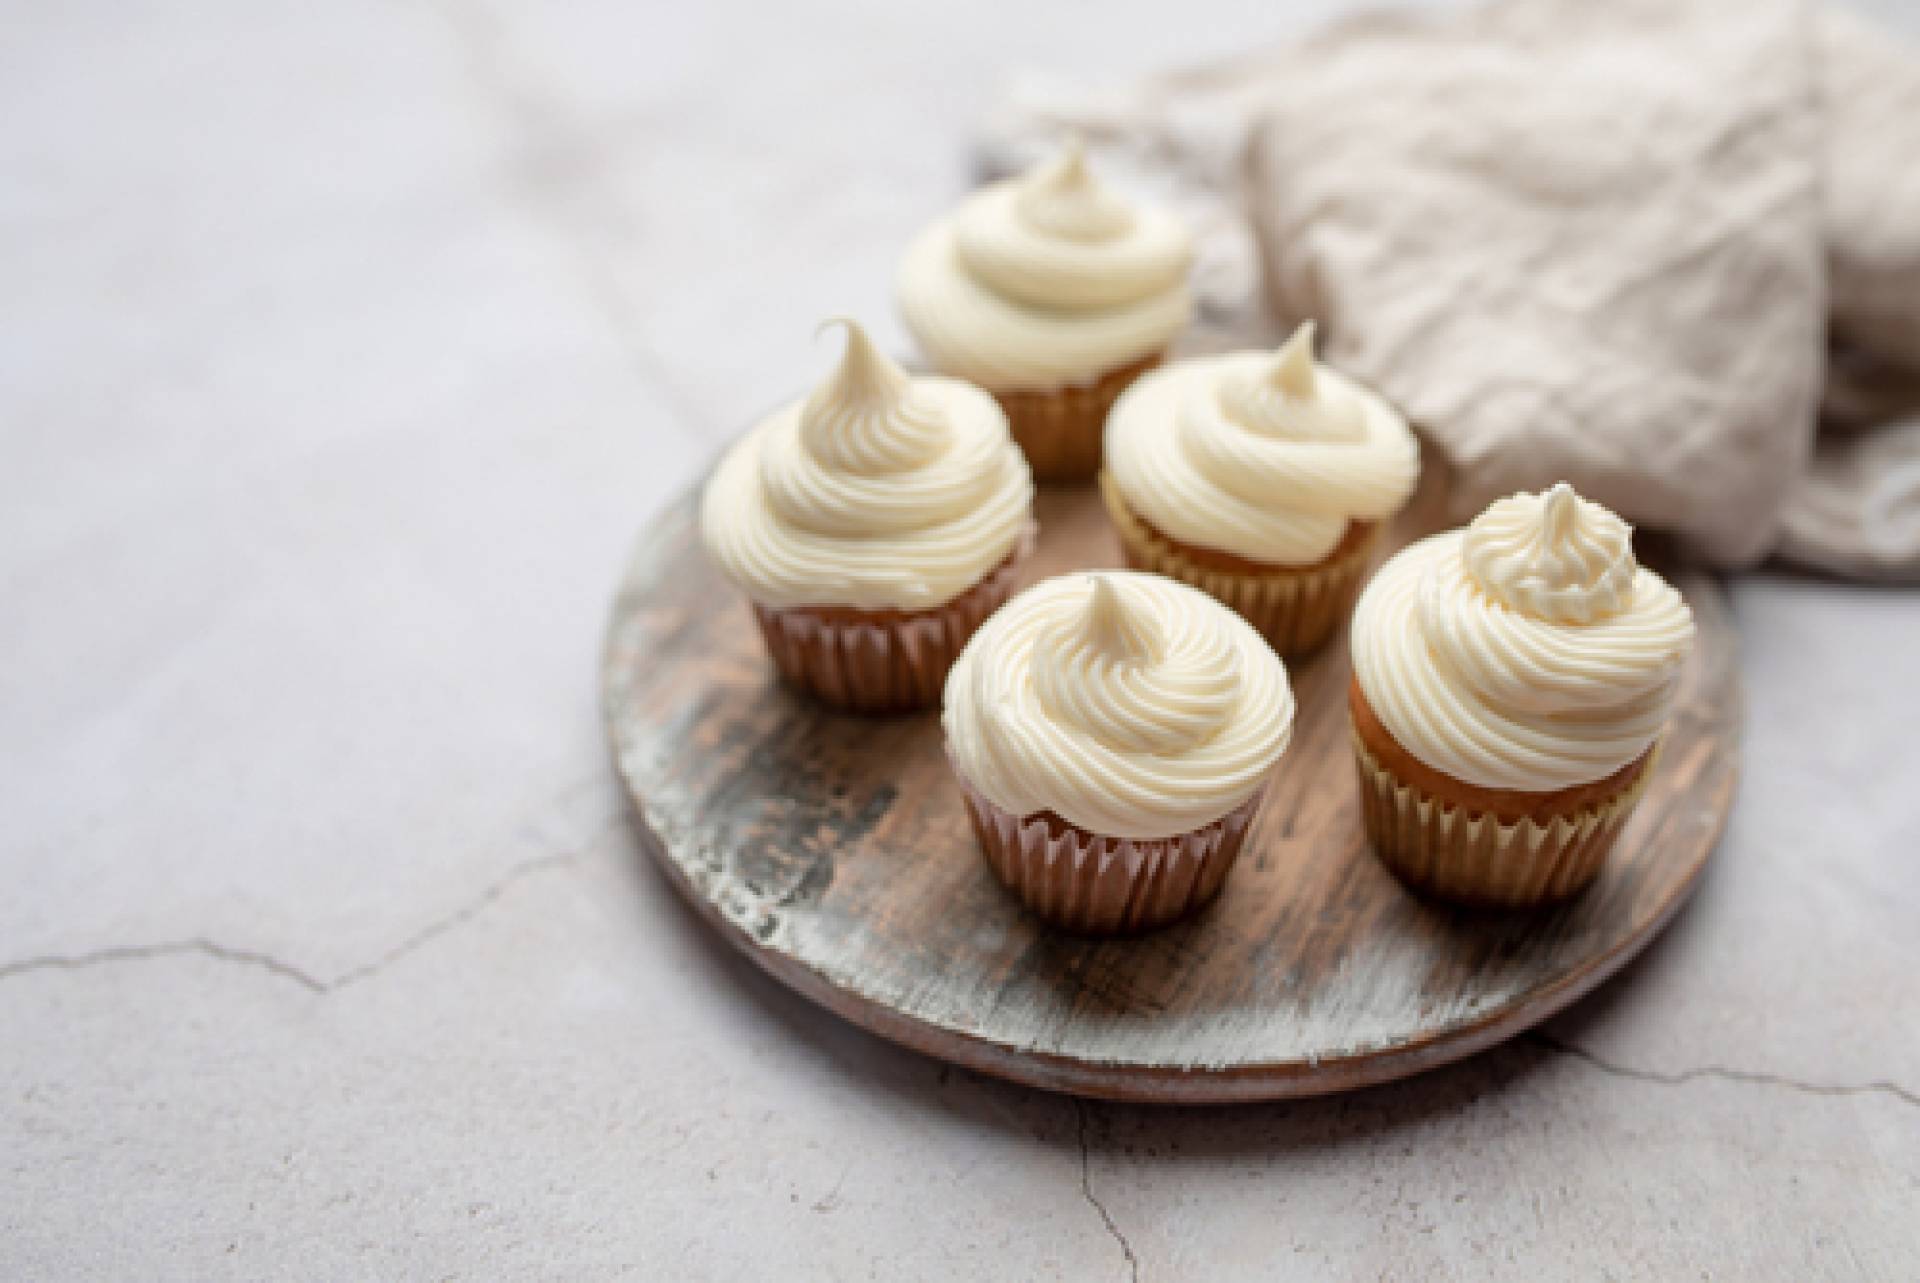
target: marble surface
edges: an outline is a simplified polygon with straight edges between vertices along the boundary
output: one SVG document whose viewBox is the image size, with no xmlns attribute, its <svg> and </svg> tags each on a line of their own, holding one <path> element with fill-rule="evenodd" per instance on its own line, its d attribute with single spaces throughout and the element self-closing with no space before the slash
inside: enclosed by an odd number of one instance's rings
<svg viewBox="0 0 1920 1283">
<path fill-rule="evenodd" d="M 1189 1113 L 1080 1104 L 970 1076 L 876 1042 L 781 991 L 703 931 L 638 852 L 602 749 L 593 675 L 608 596 L 631 538 L 740 425 L 820 367 L 814 322 L 850 310 L 898 342 L 886 295 L 895 247 L 963 185 L 965 130 L 1011 68 L 1125 74 L 1301 27 L 1332 6 L 1296 4 L 1264 17 L 1228 4 L 946 7 L 346 0 L 329 5 L 131 0 L 121 5 L 10 5 L 0 71 L 0 876 L 0 1278 L 1211 1278 L 1534 1277 L 1911 1278 L 1920 1273 L 1920 805 L 1912 720 L 1920 699 L 1920 596 L 1763 572 L 1733 582 L 1751 704 L 1744 795 L 1697 901 L 1638 965 L 1540 1034 L 1413 1082 L 1322 1102 Z"/>
</svg>

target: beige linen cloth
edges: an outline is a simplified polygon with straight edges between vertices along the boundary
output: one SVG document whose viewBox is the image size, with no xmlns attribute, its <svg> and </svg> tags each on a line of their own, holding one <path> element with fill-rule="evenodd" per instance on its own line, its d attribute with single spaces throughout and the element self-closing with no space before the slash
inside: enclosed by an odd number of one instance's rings
<svg viewBox="0 0 1920 1283">
<path fill-rule="evenodd" d="M 1017 90 L 985 130 L 982 161 L 991 173 L 1021 166 L 1063 129 L 1079 129 L 1107 165 L 1168 188 L 1201 229 L 1201 317 L 1223 341 L 1267 341 L 1297 318 L 1321 320 L 1328 359 L 1382 388 L 1455 466 L 1454 503 L 1462 520 L 1494 497 L 1564 478 L 1638 523 L 1674 532 L 1714 565 L 1745 567 L 1773 553 L 1847 575 L 1920 581 L 1920 59 L 1850 14 L 1782 0 L 1511 0 L 1448 15 L 1363 15 L 1298 43 L 1100 93 L 1030 84 Z"/>
</svg>

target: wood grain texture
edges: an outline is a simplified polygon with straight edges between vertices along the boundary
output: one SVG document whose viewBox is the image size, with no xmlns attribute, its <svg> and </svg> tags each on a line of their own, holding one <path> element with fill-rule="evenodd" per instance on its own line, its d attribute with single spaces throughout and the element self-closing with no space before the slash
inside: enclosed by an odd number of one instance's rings
<svg viewBox="0 0 1920 1283">
<path fill-rule="evenodd" d="M 1700 638 L 1655 780 L 1597 883 L 1568 905 L 1526 916 L 1477 914 L 1424 903 L 1407 892 L 1365 849 L 1348 727 L 1345 635 L 1291 670 L 1300 707 L 1295 740 L 1279 770 L 1271 798 L 1219 901 L 1197 918 L 1140 939 L 1091 942 L 1044 929 L 1001 888 L 976 848 L 943 754 L 937 714 L 874 719 L 831 714 L 774 681 L 745 603 L 704 561 L 695 530 L 696 495 L 688 495 L 641 538 L 615 605 L 603 661 L 603 705 L 612 746 L 650 850 L 688 901 L 761 966 L 808 997 L 881 1035 L 930 1054 L 1040 1087 L 1111 1099 L 1204 1103 L 1322 1094 L 1392 1079 L 1459 1058 L 1520 1032 L 1586 993 L 1642 948 L 1686 898 L 1717 840 L 1736 788 L 1741 699 L 1734 630 L 1719 585 L 1700 572 L 1668 570 L 1695 610 Z M 1117 543 L 1091 485 L 1046 491 L 1040 499 L 1041 544 L 1027 577 L 1119 562 Z M 1438 499 L 1431 485 L 1384 542 L 1390 550 L 1432 526 Z"/>
</svg>

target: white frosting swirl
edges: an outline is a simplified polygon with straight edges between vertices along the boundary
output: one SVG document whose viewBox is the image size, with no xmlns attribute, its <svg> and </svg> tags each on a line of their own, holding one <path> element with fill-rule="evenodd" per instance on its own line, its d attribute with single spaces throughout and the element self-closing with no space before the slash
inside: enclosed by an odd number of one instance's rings
<svg viewBox="0 0 1920 1283">
<path fill-rule="evenodd" d="M 1514 610 L 1559 623 L 1590 624 L 1619 614 L 1632 598 L 1637 572 L 1628 524 L 1604 508 L 1580 497 L 1564 482 L 1542 495 L 1521 493 L 1491 504 L 1466 530 L 1461 551 L 1467 571 L 1488 595 Z"/>
<path fill-rule="evenodd" d="M 1352 520 L 1383 520 L 1404 505 L 1418 477 L 1418 446 L 1404 419 L 1376 394 L 1313 359 L 1313 323 L 1307 322 L 1275 353 L 1242 352 L 1178 363 L 1136 381 L 1115 405 L 1105 434 L 1105 465 L 1129 506 L 1162 533 L 1180 541 L 1270 565 L 1301 566 L 1322 561 L 1339 544 Z"/>
<path fill-rule="evenodd" d="M 1057 576 L 1021 594 L 987 621 L 966 647 L 946 681 L 944 721 L 949 750 L 961 775 L 995 804 L 1018 817 L 1049 811 L 1094 834 L 1146 840 L 1191 832 L 1227 814 L 1261 788 L 1290 738 L 1294 703 L 1284 667 L 1257 632 L 1232 612 L 1193 588 L 1155 575 L 1114 571 Z"/>
<path fill-rule="evenodd" d="M 940 607 L 976 584 L 1014 549 L 1029 524 L 1033 481 L 996 402 L 979 388 L 944 377 L 913 378 L 875 349 L 862 329 L 848 321 L 846 352 L 832 376 L 804 400 L 785 407 L 754 428 L 729 450 L 707 485 L 700 514 L 704 544 L 723 572 L 759 603 L 772 606 L 808 605 L 919 610 Z"/>
<path fill-rule="evenodd" d="M 1448 776 L 1486 788 L 1547 792 L 1601 780 L 1644 754 L 1665 727 L 1694 630 L 1690 611 L 1677 592 L 1656 574 L 1635 564 L 1627 523 L 1560 483 L 1544 494 L 1519 494 L 1492 504 L 1470 527 L 1430 537 L 1400 552 L 1372 579 L 1355 610 L 1351 646 L 1356 680 L 1382 726 L 1415 758 Z"/>
<path fill-rule="evenodd" d="M 957 213 L 932 225 L 911 244 L 899 269 L 898 294 L 904 320 L 931 361 L 943 371 L 1000 390 L 1043 388 L 1086 382 L 1164 349 L 1191 316 L 1186 278 L 1192 251 L 1188 230 L 1170 213 L 1132 207 L 1093 176 L 1076 141 L 1058 158 L 1021 178 L 992 185 L 973 195 Z"/>
</svg>

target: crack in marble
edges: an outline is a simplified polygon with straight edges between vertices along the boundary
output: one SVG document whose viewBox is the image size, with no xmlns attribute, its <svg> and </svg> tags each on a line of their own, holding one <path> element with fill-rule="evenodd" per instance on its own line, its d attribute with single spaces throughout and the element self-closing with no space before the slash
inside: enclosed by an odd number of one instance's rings
<svg viewBox="0 0 1920 1283">
<path fill-rule="evenodd" d="M 1139 1283 L 1140 1267 L 1138 1258 L 1128 1238 L 1121 1230 L 1105 1205 L 1092 1190 L 1090 1171 L 1090 1151 L 1087 1133 L 1088 1116 L 1086 1103 L 1075 1096 L 1073 1100 L 1077 1123 L 1077 1136 L 1080 1159 L 1080 1182 L 1083 1198 L 1099 1215 L 1107 1230 L 1123 1251 L 1132 1283 Z"/>
<path fill-rule="evenodd" d="M 534 875 L 574 865 L 590 853 L 613 828 L 617 816 L 598 825 L 590 837 L 577 849 L 536 855 L 516 863 L 466 903 L 421 928 L 371 961 L 351 967 L 330 980 L 323 980 L 293 964 L 263 952 L 224 945 L 204 937 L 142 945 L 110 946 L 84 953 L 38 955 L 0 965 L 0 983 L 20 975 L 51 970 L 79 971 L 99 966 L 142 962 L 187 955 L 198 955 L 218 962 L 246 966 L 267 972 L 322 997 L 366 981 L 439 938 L 474 919 L 518 883 Z"/>
<path fill-rule="evenodd" d="M 49 970 L 79 971 L 103 965 L 136 962 L 185 955 L 198 955 L 225 963 L 241 965 L 265 971 L 314 993 L 324 995 L 331 986 L 290 963 L 261 952 L 231 947 L 200 937 L 143 945 L 112 946 L 76 955 L 51 954 L 29 957 L 0 965 L 0 983 L 20 975 Z"/>
<path fill-rule="evenodd" d="M 1663 1072 L 1625 1065 L 1607 1059 L 1585 1048 L 1538 1030 L 1528 1032 L 1528 1039 L 1538 1045 L 1579 1060 L 1606 1074 L 1665 1085 L 1682 1085 L 1704 1079 L 1714 1079 L 1754 1085 L 1775 1086 L 1807 1094 L 1828 1097 L 1881 1094 L 1920 1108 L 1920 1094 L 1888 1079 L 1859 1084 L 1823 1084 L 1768 1072 L 1713 1065 L 1699 1066 L 1676 1072 Z"/>
<path fill-rule="evenodd" d="M 336 992 L 369 979 L 449 932 L 469 922 L 498 900 L 518 882 L 537 873 L 552 871 L 575 863 L 599 840 L 597 835 L 583 849 L 552 853 L 527 859 L 515 865 L 468 903 L 420 929 L 373 961 L 348 969 L 328 985 L 327 992 Z"/>
</svg>

